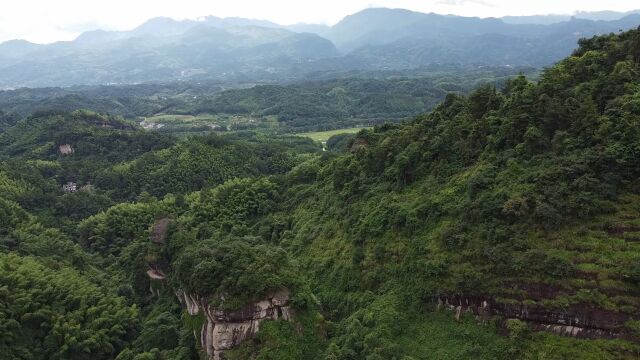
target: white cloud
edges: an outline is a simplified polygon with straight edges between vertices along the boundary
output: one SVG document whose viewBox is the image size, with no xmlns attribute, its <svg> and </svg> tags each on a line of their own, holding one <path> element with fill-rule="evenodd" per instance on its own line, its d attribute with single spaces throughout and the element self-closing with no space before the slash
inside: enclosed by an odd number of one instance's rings
<svg viewBox="0 0 640 360">
<path fill-rule="evenodd" d="M 640 7 L 638 0 L 613 0 L 606 2 L 599 0 L 525 0 L 336 0 L 184 0 L 176 1 L 154 0 L 0 0 L 0 41 L 17 38 L 23 38 L 36 42 L 47 42 L 72 39 L 84 30 L 99 28 L 119 29 L 123 30 L 133 28 L 151 17 L 167 16 L 179 19 L 196 18 L 207 15 L 214 15 L 224 17 L 235 16 L 271 20 L 279 23 L 288 24 L 299 22 L 335 23 L 345 16 L 371 6 L 413 9 L 418 11 L 486 17 L 493 16 L 559 13 L 568 14 L 580 10 L 629 10 Z"/>
</svg>

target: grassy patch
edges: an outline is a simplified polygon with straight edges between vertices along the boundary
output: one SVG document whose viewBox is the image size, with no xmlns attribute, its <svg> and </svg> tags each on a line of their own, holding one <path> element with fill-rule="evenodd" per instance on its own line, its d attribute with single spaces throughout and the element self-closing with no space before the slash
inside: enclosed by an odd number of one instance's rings
<svg viewBox="0 0 640 360">
<path fill-rule="evenodd" d="M 346 134 L 344 133 L 351 134 L 356 133 L 365 128 L 359 127 L 355 127 L 353 128 L 349 128 L 333 130 L 326 131 L 314 132 L 299 133 L 294 135 L 308 137 L 314 140 L 314 141 L 318 141 L 324 143 L 331 137 L 335 135 L 342 134 Z"/>
<path fill-rule="evenodd" d="M 228 131 L 249 129 L 258 127 L 265 128 L 277 128 L 278 122 L 277 118 L 273 116 L 264 117 L 256 117 L 248 115 L 214 114 L 186 115 L 162 114 L 146 118 L 139 124 L 148 129 L 152 129 L 177 132 L 184 131 L 190 132 L 209 131 Z"/>
</svg>

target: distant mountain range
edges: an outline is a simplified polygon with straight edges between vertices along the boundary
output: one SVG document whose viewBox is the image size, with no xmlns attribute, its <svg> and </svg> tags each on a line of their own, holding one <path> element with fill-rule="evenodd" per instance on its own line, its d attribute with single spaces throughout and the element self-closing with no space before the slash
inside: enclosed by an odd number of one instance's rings
<svg viewBox="0 0 640 360">
<path fill-rule="evenodd" d="M 576 46 L 579 38 L 634 28 L 640 25 L 640 11 L 625 13 L 605 12 L 577 14 L 573 17 L 549 16 L 512 17 L 486 19 L 421 13 L 400 9 L 377 8 L 364 10 L 347 17 L 332 27 L 314 24 L 283 26 L 267 21 L 238 18 L 221 18 L 210 16 L 203 19 L 178 21 L 168 18 L 155 18 L 130 31 L 108 31 L 100 30 L 85 32 L 72 41 L 42 45 L 20 40 L 13 40 L 0 44 L 0 88 L 140 83 L 166 81 L 204 79 L 225 82 L 279 82 L 304 78 L 313 73 L 336 73 L 356 71 L 403 70 L 439 64 L 510 66 L 546 66 L 566 56 Z"/>
<path fill-rule="evenodd" d="M 536 24 L 547 25 L 561 22 L 570 21 L 572 18 L 577 19 L 582 19 L 598 21 L 611 21 L 618 20 L 630 15 L 640 14 L 640 9 L 626 12 L 604 11 L 589 12 L 581 11 L 577 12 L 573 15 L 544 15 L 522 16 L 508 16 L 500 18 L 505 22 L 512 24 Z"/>
</svg>

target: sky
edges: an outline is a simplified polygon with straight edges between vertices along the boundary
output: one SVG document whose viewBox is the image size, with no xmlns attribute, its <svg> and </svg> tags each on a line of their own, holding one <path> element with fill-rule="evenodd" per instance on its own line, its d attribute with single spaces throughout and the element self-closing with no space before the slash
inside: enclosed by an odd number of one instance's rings
<svg viewBox="0 0 640 360">
<path fill-rule="evenodd" d="M 268 20 L 285 25 L 301 22 L 333 25 L 347 15 L 372 7 L 404 8 L 416 11 L 484 17 L 499 17 L 509 15 L 571 14 L 577 11 L 593 11 L 606 10 L 625 11 L 640 8 L 639 0 L 509 0 L 181 0 L 177 1 L 157 0 L 0 0 L 0 42 L 12 39 L 25 39 L 39 44 L 62 40 L 72 40 L 83 31 L 99 29 L 114 30 L 130 30 L 152 17 L 165 16 L 177 19 L 195 19 L 209 15 L 224 17 L 242 17 Z"/>
</svg>

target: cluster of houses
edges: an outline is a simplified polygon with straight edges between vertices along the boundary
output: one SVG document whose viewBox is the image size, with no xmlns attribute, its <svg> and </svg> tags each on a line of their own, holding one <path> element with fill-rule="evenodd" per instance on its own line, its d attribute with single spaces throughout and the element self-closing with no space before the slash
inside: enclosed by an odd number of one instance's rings
<svg viewBox="0 0 640 360">
<path fill-rule="evenodd" d="M 74 193 L 78 191 L 79 189 L 77 183 L 69 181 L 65 184 L 63 184 L 62 189 L 65 193 Z M 70 155 L 74 153 L 74 151 L 73 147 L 69 144 L 62 144 L 60 145 L 59 145 L 58 149 L 61 155 Z"/>
<path fill-rule="evenodd" d="M 78 188 L 76 183 L 74 182 L 68 182 L 62 186 L 63 191 L 66 193 L 73 193 L 78 191 Z"/>
<path fill-rule="evenodd" d="M 70 181 L 65 184 L 63 184 L 62 188 L 63 192 L 68 193 L 74 193 L 79 191 L 86 192 L 90 192 L 93 190 L 93 186 L 91 184 L 87 184 L 83 186 L 78 186 L 78 184 Z"/>
</svg>

